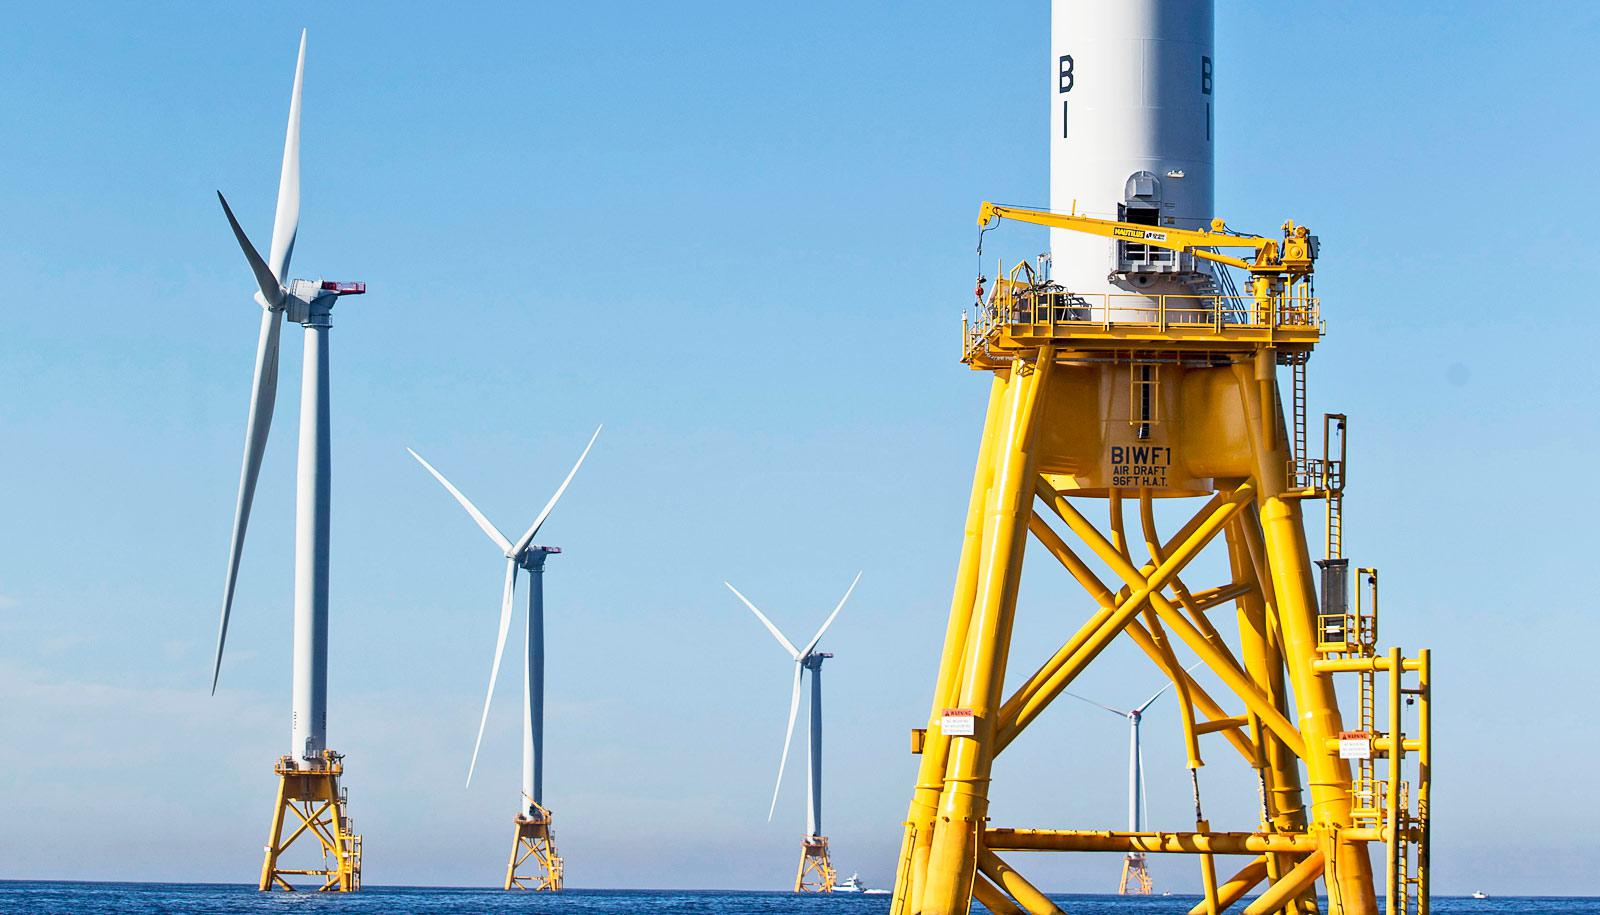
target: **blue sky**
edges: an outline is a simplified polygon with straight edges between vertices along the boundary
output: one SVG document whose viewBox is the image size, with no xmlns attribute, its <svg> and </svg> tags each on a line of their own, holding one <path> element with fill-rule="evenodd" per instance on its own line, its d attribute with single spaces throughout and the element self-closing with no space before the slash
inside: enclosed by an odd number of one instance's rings
<svg viewBox="0 0 1600 915">
<path fill-rule="evenodd" d="M 505 677 L 474 787 L 461 788 L 492 644 L 501 561 L 464 516 L 402 450 L 416 446 L 506 530 L 527 525 L 598 422 L 608 427 L 542 538 L 567 548 L 548 572 L 550 712 L 546 788 L 573 886 L 781 887 L 791 876 L 804 814 L 796 764 L 773 824 L 764 816 L 782 733 L 789 663 L 720 582 L 728 577 L 797 639 L 813 631 L 858 569 L 862 585 L 828 637 L 827 821 L 838 866 L 886 885 L 914 768 L 905 733 L 924 717 L 987 384 L 957 363 L 956 321 L 971 286 L 978 201 L 1046 201 L 1046 3 L 474 5 L 60 5 L 13 12 L 0 43 L 0 270 L 11 291 L 0 336 L 0 765 L 0 877 L 246 881 L 254 877 L 287 728 L 293 455 L 300 330 L 286 329 L 283 396 L 248 542 L 221 691 L 205 694 L 256 331 L 250 276 L 214 200 L 220 187 L 261 246 L 268 238 L 296 36 L 308 26 L 302 219 L 294 272 L 370 284 L 334 312 L 335 487 L 331 744 L 347 753 L 353 814 L 366 837 L 368 882 L 485 885 L 499 880 L 520 762 L 511 676 Z M 1290 215 L 1320 234 L 1327 337 L 1311 367 L 1311 408 L 1352 414 L 1347 552 L 1384 572 L 1384 642 L 1437 650 L 1436 886 L 1442 891 L 1597 893 L 1600 802 L 1575 786 L 1573 763 L 1600 753 L 1582 703 L 1597 691 L 1587 554 L 1595 547 L 1596 335 L 1582 292 L 1597 243 L 1580 228 L 1600 206 L 1592 175 L 1595 6 L 1553 2 L 1526 16 L 1492 3 L 1290 5 L 1223 1 L 1217 14 L 1218 209 L 1234 226 L 1269 230 Z M 1001 764 L 995 820 L 1102 824 L 1122 816 L 1123 725 L 1091 707 L 1057 706 Z M 1145 729 L 1155 824 L 1182 827 L 1188 800 L 1170 706 Z M 1024 594 L 1019 632 L 1035 654 L 1058 642 L 1066 581 L 1043 574 Z M 1111 704 L 1141 700 L 1159 675 L 1126 650 L 1086 675 L 1079 688 Z M 1047 885 L 1066 890 L 1109 889 L 1114 859 L 1029 862 Z M 1030 256 L 1043 236 L 1012 227 L 987 250 Z M 1193 886 L 1188 864 L 1158 861 L 1158 885 Z M 1242 785 L 1217 756 L 1215 810 Z"/>
</svg>

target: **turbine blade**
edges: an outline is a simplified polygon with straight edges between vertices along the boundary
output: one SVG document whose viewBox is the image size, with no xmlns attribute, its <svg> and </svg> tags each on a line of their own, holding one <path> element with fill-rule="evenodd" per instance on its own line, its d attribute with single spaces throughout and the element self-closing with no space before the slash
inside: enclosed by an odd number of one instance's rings
<svg viewBox="0 0 1600 915">
<path fill-rule="evenodd" d="M 597 428 L 576 462 L 566 477 L 530 527 L 515 545 L 512 554 L 519 554 L 530 544 L 581 466 L 603 427 L 603 424 Z"/>
<path fill-rule="evenodd" d="M 1134 710 L 1142 713 L 1146 710 L 1172 687 L 1173 683 L 1170 681 L 1142 704 Z"/>
<path fill-rule="evenodd" d="M 1129 717 L 1130 712 L 1117 709 L 1100 703 L 1069 691 L 1063 691 L 1063 693 L 1074 698 L 1112 713 L 1124 718 Z"/>
<path fill-rule="evenodd" d="M 407 447 L 407 452 L 421 464 L 455 499 L 469 514 L 485 534 L 504 552 L 511 554 L 511 545 L 507 538 L 491 523 L 475 505 L 438 471 L 415 451 Z"/>
<path fill-rule="evenodd" d="M 799 701 L 801 693 L 801 679 L 804 668 L 797 659 L 796 665 L 785 739 L 772 800 L 769 810 L 769 823 L 772 819 L 780 789 L 796 721 Z"/>
<path fill-rule="evenodd" d="M 797 661 L 801 659 L 802 655 L 795 647 L 761 611 L 729 582 L 725 581 L 725 586 L 741 600 L 758 618 L 767 629 L 787 652 Z"/>
<path fill-rule="evenodd" d="M 245 445 L 230 544 L 224 594 L 213 669 L 212 695 L 216 691 L 245 535 L 274 410 L 278 375 L 279 347 L 282 312 L 263 308 L 245 437 Z"/>
<path fill-rule="evenodd" d="M 269 261 L 271 271 L 281 284 L 286 276 L 297 234 L 300 206 L 300 172 L 299 155 L 300 147 L 301 97 L 306 45 L 306 32 L 303 28 L 300 41 L 288 119 Z"/>
<path fill-rule="evenodd" d="M 1170 679 L 1164 686 L 1142 704 L 1134 710 L 1141 714 L 1174 685 Z M 1186 673 L 1191 672 L 1203 662 L 1197 662 L 1184 669 Z"/>
<path fill-rule="evenodd" d="M 491 668 L 484 706 L 476 739 L 466 784 L 470 787 L 488 716 L 511 621 L 517 565 L 515 559 L 508 559 L 495 653 Z"/>
<path fill-rule="evenodd" d="M 285 293 L 276 275 L 261 257 L 240 225 L 224 196 L 219 190 L 217 194 L 228 220 L 254 274 L 265 302 L 270 309 L 275 308 L 283 302 Z"/>
<path fill-rule="evenodd" d="M 863 573 L 859 571 L 856 577 L 830 615 L 801 653 L 801 656 L 809 655 L 819 642 L 824 633 L 839 614 L 848 599 Z"/>
</svg>

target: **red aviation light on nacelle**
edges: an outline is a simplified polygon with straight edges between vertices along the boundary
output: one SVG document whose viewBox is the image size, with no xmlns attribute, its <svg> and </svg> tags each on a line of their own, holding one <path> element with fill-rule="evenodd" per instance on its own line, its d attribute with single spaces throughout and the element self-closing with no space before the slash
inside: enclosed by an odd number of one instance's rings
<svg viewBox="0 0 1600 915">
<path fill-rule="evenodd" d="M 331 292 L 339 296 L 365 294 L 365 282 L 347 282 L 323 281 L 320 288 L 324 291 Z"/>
</svg>

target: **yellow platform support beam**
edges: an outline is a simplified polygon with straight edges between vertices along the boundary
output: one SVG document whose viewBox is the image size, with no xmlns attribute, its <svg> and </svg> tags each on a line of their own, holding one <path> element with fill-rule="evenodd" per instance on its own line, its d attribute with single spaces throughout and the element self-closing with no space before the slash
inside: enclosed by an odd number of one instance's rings
<svg viewBox="0 0 1600 915">
<path fill-rule="evenodd" d="M 320 882 L 314 888 L 320 892 L 352 892 L 360 889 L 361 869 L 361 837 L 355 833 L 347 811 L 347 799 L 340 785 L 342 755 L 325 750 L 321 759 L 313 761 L 282 757 L 273 769 L 278 777 L 278 789 L 258 889 L 264 892 L 274 889 L 295 892 L 294 878 L 310 877 Z M 317 841 L 322 866 L 296 868 L 283 866 L 283 857 L 298 840 L 308 837 Z"/>
<path fill-rule="evenodd" d="M 1301 504 L 1329 494 L 1304 484 L 1309 458 L 1294 451 L 1276 381 L 1280 364 L 1301 367 L 1321 333 L 1320 304 L 1310 290 L 1310 267 L 1255 266 L 1252 288 L 1259 301 L 1247 332 L 1219 316 L 1214 325 L 1150 322 L 1123 328 L 1110 312 L 1091 327 L 1072 317 L 1058 287 L 1001 281 L 963 332 L 963 362 L 993 375 L 928 724 L 914 742 L 921 755 L 896 870 L 892 915 L 967 915 L 975 898 L 992 908 L 1033 912 L 1042 906 L 995 851 L 1121 852 L 1128 867 L 1150 853 L 1193 853 L 1201 866 L 1208 901 L 1196 911 L 1221 912 L 1264 884 L 1275 914 L 1306 915 L 1319 911 L 1314 883 L 1324 880 L 1329 915 L 1378 915 L 1380 895 L 1367 846 L 1385 844 L 1387 898 L 1426 888 L 1427 725 L 1392 733 L 1366 735 L 1374 753 L 1394 752 L 1381 822 L 1358 805 L 1334 678 L 1365 669 L 1427 680 L 1425 659 L 1342 656 L 1319 643 L 1319 570 L 1311 559 Z M 1087 830 L 1012 830 L 987 823 L 992 765 L 1113 642 L 1124 635 L 1176 686 L 1194 792 L 1195 832 L 1133 834 Z M 1030 534 L 1084 590 L 1084 619 L 1066 630 L 1053 654 L 1004 695 L 1024 552 Z M 1202 745 L 1226 741 L 1260 783 L 1259 829 L 1248 833 L 1214 832 L 1201 808 Z M 1228 578 L 1216 586 L 1191 589 L 1184 577 L 1213 546 L 1225 551 Z M 1137 500 L 1148 559 L 1134 558 L 1122 520 L 1124 500 Z M 1190 502 L 1177 531 L 1161 540 L 1155 505 Z M 1249 855 L 1253 861 L 1226 882 L 1218 880 L 1213 855 Z M 1101 527 L 1086 517 L 1085 502 L 1106 501 L 1111 524 Z M 1398 766 L 1422 763 L 1415 791 L 1404 787 Z M 1344 482 L 1343 454 L 1319 472 Z M 1206 670 L 1191 676 L 1180 654 L 1199 658 Z M 944 734 L 945 711 L 962 729 Z M 1161 384 L 1148 384 L 1151 366 L 1159 366 Z"/>
<path fill-rule="evenodd" d="M 532 813 L 519 815 L 514 818 L 514 838 L 503 888 L 541 892 L 558 892 L 564 888 L 564 864 L 558 852 L 553 833 L 552 816 L 546 808 L 532 803 Z"/>
<path fill-rule="evenodd" d="M 795 893 L 815 893 L 828 894 L 833 892 L 836 882 L 836 872 L 831 863 L 828 839 L 824 836 L 808 836 L 803 839 L 801 856 L 794 888 Z"/>
</svg>

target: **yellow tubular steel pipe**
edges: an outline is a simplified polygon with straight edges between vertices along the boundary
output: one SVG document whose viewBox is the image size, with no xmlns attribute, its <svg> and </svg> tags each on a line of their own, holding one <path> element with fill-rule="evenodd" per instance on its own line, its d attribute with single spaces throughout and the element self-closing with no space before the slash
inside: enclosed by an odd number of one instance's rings
<svg viewBox="0 0 1600 915">
<path fill-rule="evenodd" d="M 1026 915 L 1028 914 L 985 877 L 980 875 L 975 878 L 973 889 L 973 897 L 995 915 Z"/>
<path fill-rule="evenodd" d="M 986 829 L 983 839 L 984 847 L 998 851 L 1131 852 L 1189 854 L 1253 855 L 1269 852 L 1307 854 L 1318 850 L 1318 838 L 1305 834 L 1245 833 L 1239 832 L 1147 832 L 1017 829 Z"/>
<path fill-rule="evenodd" d="M 964 915 L 969 912 L 974 881 L 978 833 L 986 816 L 988 782 L 993 760 L 995 720 L 1006 664 L 1037 460 L 1034 444 L 1054 363 L 1054 348 L 1042 346 L 1035 364 L 1016 360 L 1008 394 L 1005 446 L 997 451 L 980 563 L 977 596 L 968 630 L 959 693 L 959 705 L 973 710 L 974 735 L 950 737 L 944 782 L 920 905 L 921 915 Z"/>
<path fill-rule="evenodd" d="M 1164 670 L 1175 687 L 1186 751 L 1188 756 L 1187 765 L 1192 770 L 1204 766 L 1195 729 L 1194 707 L 1189 688 L 1189 679 L 1171 646 L 1162 627 L 1147 602 L 1144 611 L 1146 626 L 1159 654 L 1157 665 Z M 1125 563 L 1131 568 L 1133 563 L 1124 526 L 1121 494 L 1114 487 L 1109 494 L 1112 541 Z M 1164 558 L 1152 524 L 1147 520 L 1143 526 L 1152 566 L 1159 567 Z M 1140 488 L 1141 515 L 1148 515 L 1150 503 L 1149 488 Z M 1170 580 L 1175 583 L 1179 576 L 1175 571 Z"/>
<path fill-rule="evenodd" d="M 1388 715 L 1389 735 L 1391 746 L 1387 763 L 1386 810 L 1385 822 L 1389 839 L 1385 844 L 1386 874 L 1386 912 L 1390 915 L 1398 915 L 1397 903 L 1403 903 L 1399 856 L 1402 852 L 1402 844 L 1398 841 L 1400 809 L 1400 784 L 1405 750 L 1402 726 L 1402 651 L 1397 647 L 1391 649 L 1388 683 L 1389 689 Z"/>
<path fill-rule="evenodd" d="M 981 874 L 999 886 L 1021 905 L 1022 909 L 1031 915 L 1065 915 L 1062 911 L 1046 896 L 992 851 L 986 848 L 979 853 L 978 866 Z"/>
<path fill-rule="evenodd" d="M 1158 592 L 1166 585 L 1170 575 L 1157 582 L 1145 579 L 1115 548 L 1112 544 L 1063 498 L 1058 495 L 1050 503 L 1065 523 L 1131 587 L 1150 591 L 1148 599 L 1163 621 L 1172 626 L 1189 646 L 1226 685 L 1297 755 L 1304 756 L 1305 748 L 1300 734 L 1286 716 L 1270 703 L 1257 687 L 1224 657 L 1214 650 Z M 1171 574 L 1176 574 L 1193 554 L 1178 563 L 1164 562 L 1162 567 L 1173 566 Z M 1235 494 L 1253 495 L 1253 486 L 1247 482 L 1240 485 Z"/>
<path fill-rule="evenodd" d="M 1021 685 L 1002 707 L 997 734 L 996 753 L 1002 752 L 1021 731 L 1014 723 L 1017 709 L 1054 673 L 1070 669 L 1064 687 L 1088 661 L 1077 657 L 1086 642 L 1095 635 L 1115 611 L 1114 596 L 1036 512 L 1030 520 L 1030 530 L 1039 542 L 1069 570 L 1100 607 L 1097 611 L 1041 669 Z M 1184 676 L 1199 708 L 1210 718 L 1231 720 L 1215 701 L 1185 672 Z M 1127 630 L 1131 638 L 1160 667 L 1161 662 L 1150 634 L 1135 620 L 1129 620 Z M 1250 760 L 1254 759 L 1255 747 L 1239 730 L 1228 730 L 1224 736 Z M 1209 730 L 1227 730 L 1218 724 Z M 1197 734 L 1208 730 L 1197 726 Z"/>
<path fill-rule="evenodd" d="M 1222 907 L 1219 901 L 1215 858 L 1212 853 L 1201 853 L 1200 862 L 1204 896 L 1203 905 L 1207 915 L 1221 915 Z M 1202 819 L 1197 822 L 1197 830 L 1203 832 L 1209 832 L 1210 828 L 1209 822 Z"/>
<path fill-rule="evenodd" d="M 1260 485 L 1259 516 L 1275 592 L 1285 661 L 1294 691 L 1311 800 L 1311 823 L 1335 827 L 1324 831 L 1333 879 L 1328 886 L 1329 915 L 1376 915 L 1377 905 L 1371 862 L 1364 846 L 1337 840 L 1337 830 L 1351 826 L 1351 777 L 1349 763 L 1323 748 L 1325 740 L 1341 732 L 1342 723 L 1331 675 L 1316 672 L 1312 663 L 1318 658 L 1316 631 L 1317 602 L 1313 574 L 1299 502 L 1287 498 L 1289 455 L 1283 446 L 1282 417 L 1275 402 L 1275 375 L 1263 385 L 1265 393 L 1252 384 L 1248 367 L 1233 366 L 1252 431 L 1257 480 Z"/>
<path fill-rule="evenodd" d="M 1255 596 L 1240 601 L 1240 634 L 1251 675 L 1281 712 L 1287 712 L 1289 696 L 1277 617 L 1277 604 L 1258 518 L 1250 513 L 1240 513 L 1230 527 L 1231 537 L 1230 550 L 1237 550 L 1235 568 L 1256 585 Z M 1261 740 L 1270 774 L 1270 814 L 1278 831 L 1301 832 L 1307 827 L 1299 765 L 1288 750 L 1269 733 L 1262 733 Z M 1273 877 L 1288 869 L 1288 864 L 1274 860 Z"/>
<path fill-rule="evenodd" d="M 1081 667 L 1094 659 L 1127 624 L 1154 592 L 1165 586 L 1165 582 L 1207 544 L 1235 514 L 1248 504 L 1254 489 L 1246 482 L 1225 498 L 1208 504 L 1217 506 L 1194 525 L 1188 537 L 1169 552 L 1168 560 L 1126 598 L 1118 603 L 1116 611 L 1083 647 L 1038 681 L 1038 685 L 1015 705 L 1015 714 L 1006 721 L 1008 729 L 1020 732 L 1057 697 Z M 1059 516 L 1065 510 L 1085 525 L 1089 524 L 1063 499 L 1056 495 L 1052 506 Z M 1042 484 L 1044 490 L 1054 493 L 1046 484 Z"/>
<path fill-rule="evenodd" d="M 1197 724 L 1195 728 L 1197 734 L 1204 734 L 1227 730 L 1236 730 L 1248 725 L 1248 717 L 1229 717 L 1227 718 L 1213 718 Z"/>
<path fill-rule="evenodd" d="M 1320 849 L 1308 856 L 1244 909 L 1244 915 L 1268 915 L 1281 910 L 1313 885 L 1316 879 L 1323 874 L 1324 856 Z"/>
<path fill-rule="evenodd" d="M 1218 888 L 1218 906 L 1224 910 L 1240 900 L 1267 876 L 1267 861 L 1265 855 L 1254 859 L 1235 875 Z M 1188 915 L 1207 915 L 1207 904 L 1203 902 L 1191 908 Z"/>
<path fill-rule="evenodd" d="M 1431 752 L 1431 651 L 1424 649 L 1418 652 L 1419 667 L 1418 729 L 1419 733 L 1418 768 L 1417 815 L 1420 821 L 1417 853 L 1418 869 L 1419 915 L 1429 915 L 1430 822 Z"/>
<path fill-rule="evenodd" d="M 1230 584 L 1204 590 L 1191 595 L 1197 607 L 1204 613 L 1219 605 L 1252 594 L 1256 588 L 1252 583 L 1241 581 L 1235 581 Z"/>
<path fill-rule="evenodd" d="M 1242 667 L 1233 656 L 1224 639 L 1207 618 L 1179 576 L 1174 575 L 1171 588 L 1180 605 L 1190 613 L 1194 624 L 1214 647 L 1242 671 Z M 1140 488 L 1141 528 L 1153 562 L 1159 562 L 1161 558 L 1160 540 L 1155 523 L 1152 498 L 1149 488 Z"/>
<path fill-rule="evenodd" d="M 1209 729 L 1197 723 L 1195 730 L 1197 734 L 1206 733 L 1210 730 L 1221 730 L 1224 735 L 1239 751 L 1247 763 L 1253 764 L 1257 756 L 1255 744 L 1238 729 L 1237 725 L 1225 725 L 1221 723 L 1240 720 L 1228 717 L 1217 702 L 1186 672 L 1182 672 L 1197 707 L 1218 725 Z M 1153 640 L 1150 635 L 1137 620 L 1129 621 L 1127 632 L 1131 640 L 1159 665 Z"/>
<path fill-rule="evenodd" d="M 974 603 L 987 497 L 994 477 L 992 457 L 1005 404 L 1008 379 L 1003 373 L 994 374 L 970 495 L 947 628 L 936 679 L 929 723 L 903 839 L 900 873 L 897 878 L 890 911 L 896 915 L 909 915 L 914 910 L 907 905 L 919 898 L 943 781 L 947 743 L 940 729 L 943 708 L 950 705 L 965 649 L 965 639 Z"/>
<path fill-rule="evenodd" d="M 1157 614 L 1197 656 L 1245 702 L 1246 706 L 1296 755 L 1304 756 L 1305 746 L 1299 733 L 1287 717 L 1270 700 L 1234 663 L 1231 657 L 1218 653 L 1210 643 L 1176 608 L 1156 595 L 1151 602 Z"/>
</svg>

